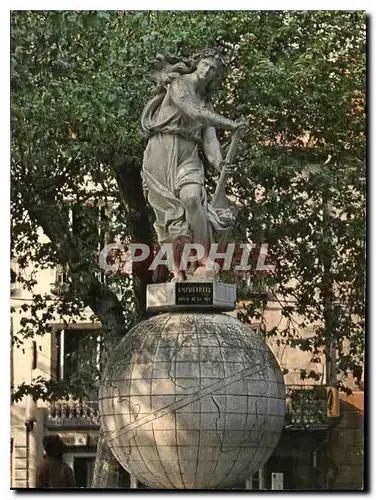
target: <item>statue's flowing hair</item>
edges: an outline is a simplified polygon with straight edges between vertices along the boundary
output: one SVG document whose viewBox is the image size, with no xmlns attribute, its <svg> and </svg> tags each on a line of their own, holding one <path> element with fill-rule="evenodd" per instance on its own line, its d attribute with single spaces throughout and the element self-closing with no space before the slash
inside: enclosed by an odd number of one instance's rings
<svg viewBox="0 0 376 500">
<path fill-rule="evenodd" d="M 175 78 L 181 75 L 193 73 L 196 69 L 198 64 L 201 59 L 209 57 L 213 57 L 219 62 L 217 74 L 207 86 L 207 93 L 209 97 L 218 87 L 223 77 L 226 66 L 224 57 L 222 55 L 217 49 L 206 49 L 201 52 L 196 54 L 190 58 L 185 58 L 173 55 L 169 53 L 162 54 L 158 54 L 154 60 L 149 62 L 153 64 L 153 70 L 149 72 L 146 76 L 157 84 L 154 90 L 154 94 L 166 93 L 166 86 Z"/>
</svg>

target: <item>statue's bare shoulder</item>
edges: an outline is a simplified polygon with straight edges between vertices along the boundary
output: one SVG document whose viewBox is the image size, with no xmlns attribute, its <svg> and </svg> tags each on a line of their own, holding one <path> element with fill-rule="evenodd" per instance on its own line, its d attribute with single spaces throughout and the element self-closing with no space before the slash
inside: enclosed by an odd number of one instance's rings
<svg viewBox="0 0 376 500">
<path fill-rule="evenodd" d="M 170 91 L 171 97 L 175 103 L 180 104 L 186 104 L 196 106 L 204 107 L 205 103 L 204 99 L 200 99 L 195 90 L 193 82 L 191 80 L 190 75 L 180 75 L 171 82 L 170 87 Z"/>
</svg>

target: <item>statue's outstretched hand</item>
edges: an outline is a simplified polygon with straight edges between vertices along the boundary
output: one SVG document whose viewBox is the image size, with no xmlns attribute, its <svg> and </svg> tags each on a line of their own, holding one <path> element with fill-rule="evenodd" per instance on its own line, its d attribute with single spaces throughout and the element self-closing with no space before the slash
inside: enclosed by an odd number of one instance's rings
<svg viewBox="0 0 376 500">
<path fill-rule="evenodd" d="M 249 127 L 249 120 L 245 118 L 241 118 L 233 122 L 233 130 L 237 130 L 243 128 L 245 129 Z"/>
</svg>

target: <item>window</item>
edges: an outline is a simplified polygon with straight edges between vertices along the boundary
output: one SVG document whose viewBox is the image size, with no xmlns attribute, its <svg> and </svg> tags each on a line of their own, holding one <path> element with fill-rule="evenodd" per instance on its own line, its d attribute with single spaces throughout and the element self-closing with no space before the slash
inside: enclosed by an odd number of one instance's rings
<svg viewBox="0 0 376 500">
<path fill-rule="evenodd" d="M 260 471 L 257 471 L 252 477 L 251 482 L 252 480 L 252 489 L 256 490 L 260 489 Z"/>
<path fill-rule="evenodd" d="M 56 273 L 55 284 L 59 286 L 63 286 L 64 284 L 68 283 L 68 271 L 66 267 L 64 266 L 58 265 L 56 269 Z"/>
<path fill-rule="evenodd" d="M 101 338 L 98 328 L 70 328 L 61 330 L 56 333 L 56 377 L 59 381 L 63 379 L 71 383 L 83 382 L 87 389 L 87 399 L 95 401 L 97 398 L 97 389 L 96 385 L 97 375 L 97 371 L 101 370 L 100 362 L 101 356 Z"/>
<path fill-rule="evenodd" d="M 76 483 L 76 487 L 81 488 L 91 488 L 94 471 L 95 460 L 95 456 L 91 457 L 87 456 L 75 456 L 74 459 L 74 465 L 73 465 L 75 481 Z"/>
<path fill-rule="evenodd" d="M 54 295 L 60 295 L 64 293 L 69 285 L 68 271 L 68 267 L 66 266 L 58 265 L 56 268 L 55 277 L 55 281 L 52 283 L 50 283 L 51 291 Z"/>
<path fill-rule="evenodd" d="M 263 489 L 262 482 L 262 476 L 263 472 L 261 468 L 258 471 L 254 473 L 252 477 L 246 481 L 245 485 L 245 489 L 248 490 L 258 490 Z M 244 486 L 241 488 L 239 489 L 244 489 Z"/>
<path fill-rule="evenodd" d="M 14 263 L 10 269 L 10 296 L 14 298 L 19 298 L 22 294 L 22 286 L 19 280 L 19 275 L 20 273 L 17 265 L 15 264 Z"/>
<path fill-rule="evenodd" d="M 71 222 L 72 232 L 82 239 L 90 249 L 94 249 L 98 250 L 102 249 L 109 237 L 110 214 L 110 208 L 103 206 L 95 206 L 89 203 L 87 204 L 76 204 L 71 206 Z"/>
<path fill-rule="evenodd" d="M 91 488 L 93 478 L 94 474 L 95 460 L 95 454 L 78 453 L 73 455 L 73 463 L 68 464 L 73 468 L 76 485 L 77 488 Z M 126 470 L 122 468 L 120 472 L 120 484 L 122 484 L 124 488 L 130 488 L 130 475 Z"/>
<path fill-rule="evenodd" d="M 81 252 L 86 254 L 91 258 L 93 254 L 100 252 L 108 242 L 112 240 L 114 236 L 111 231 L 111 214 L 112 204 L 110 201 L 105 205 L 98 206 L 91 202 L 87 202 L 86 204 L 82 203 L 71 204 L 69 208 L 71 229 L 72 233 L 78 237 L 82 245 Z M 105 274 L 102 270 L 97 270 L 97 277 L 102 283 L 105 282 Z"/>
<path fill-rule="evenodd" d="M 260 474 L 260 470 L 256 471 L 247 483 L 247 489 L 258 490 L 262 489 L 261 486 Z"/>
</svg>

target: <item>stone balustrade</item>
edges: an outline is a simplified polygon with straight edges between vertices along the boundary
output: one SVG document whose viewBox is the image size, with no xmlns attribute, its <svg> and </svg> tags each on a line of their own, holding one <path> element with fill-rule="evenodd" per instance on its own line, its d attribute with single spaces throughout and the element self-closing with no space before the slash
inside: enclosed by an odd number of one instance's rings
<svg viewBox="0 0 376 500">
<path fill-rule="evenodd" d="M 286 401 L 287 405 L 285 430 L 305 429 L 309 430 L 322 429 L 328 427 L 329 421 L 326 412 L 326 396 L 325 387 L 316 385 L 286 385 Z M 99 427 L 98 404 L 97 400 L 89 402 L 83 402 L 51 403 L 46 410 L 45 426 L 49 428 L 56 427 Z"/>
<path fill-rule="evenodd" d="M 49 428 L 56 427 L 68 427 L 72 428 L 79 427 L 99 427 L 98 402 L 78 402 L 56 403 L 51 403 L 49 407 L 46 408 L 45 422 L 45 426 Z"/>
<path fill-rule="evenodd" d="M 286 385 L 286 399 L 287 407 L 285 427 L 288 430 L 298 430 L 305 429 L 309 430 L 322 429 L 329 427 L 329 420 L 327 416 L 326 405 L 326 387 L 321 385 Z"/>
</svg>

